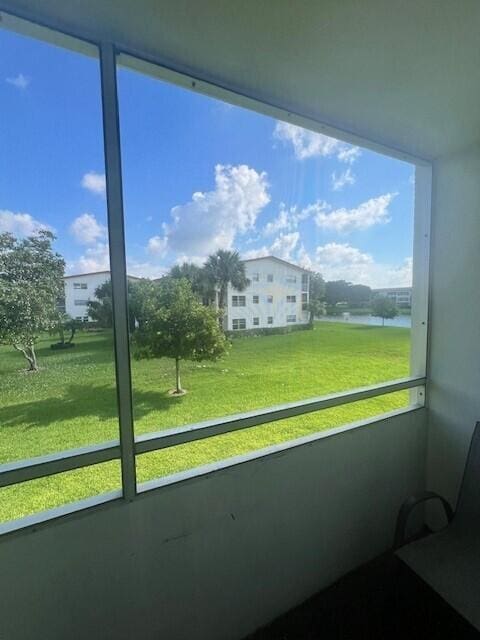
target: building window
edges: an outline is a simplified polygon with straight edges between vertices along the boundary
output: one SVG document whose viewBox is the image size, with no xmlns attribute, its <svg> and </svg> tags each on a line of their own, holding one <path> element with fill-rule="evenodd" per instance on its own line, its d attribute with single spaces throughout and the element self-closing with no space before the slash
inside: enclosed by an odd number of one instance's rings
<svg viewBox="0 0 480 640">
<path fill-rule="evenodd" d="M 302 310 L 305 311 L 308 309 L 308 294 L 306 293 L 302 293 Z"/>
<path fill-rule="evenodd" d="M 236 295 L 232 295 L 232 306 L 235 307 L 245 307 L 246 305 L 246 296 L 242 295 L 240 296 Z"/>
<path fill-rule="evenodd" d="M 268 316 L 267 320 L 267 324 L 271 324 L 269 325 L 273 324 L 273 316 Z"/>
<path fill-rule="evenodd" d="M 286 299 L 287 303 L 295 303 L 296 301 L 296 296 L 294 295 L 287 295 Z"/>
<path fill-rule="evenodd" d="M 254 317 L 253 320 L 253 325 L 255 326 L 259 326 L 259 317 Z"/>
<path fill-rule="evenodd" d="M 82 289 L 80 290 L 85 290 L 88 288 L 87 283 L 83 283 L 75 282 L 73 284 L 73 288 L 76 290 Z"/>
<path fill-rule="evenodd" d="M 267 282 L 271 283 L 272 281 L 273 283 L 274 278 L 273 274 L 267 274 Z"/>
<path fill-rule="evenodd" d="M 308 274 L 302 274 L 302 291 L 308 291 Z"/>
<path fill-rule="evenodd" d="M 295 323 L 296 321 L 296 315 L 287 315 L 286 319 L 287 323 Z"/>
<path fill-rule="evenodd" d="M 273 303 L 273 295 L 268 295 L 267 298 L 267 303 Z"/>
<path fill-rule="evenodd" d="M 259 304 L 259 295 L 253 295 L 253 303 L 255 304 Z"/>
<path fill-rule="evenodd" d="M 297 279 L 295 275 L 287 275 L 286 278 L 286 282 L 289 283 L 296 283 L 297 281 Z"/>
<path fill-rule="evenodd" d="M 239 330 L 246 329 L 246 319 L 233 319 L 232 322 L 232 329 L 235 330 Z"/>
<path fill-rule="evenodd" d="M 74 301 L 74 305 L 77 306 L 87 306 L 88 302 L 88 300 L 84 300 L 76 299 Z"/>
<path fill-rule="evenodd" d="M 260 274 L 257 272 L 251 274 L 251 281 L 254 282 L 259 282 L 260 278 Z"/>
</svg>

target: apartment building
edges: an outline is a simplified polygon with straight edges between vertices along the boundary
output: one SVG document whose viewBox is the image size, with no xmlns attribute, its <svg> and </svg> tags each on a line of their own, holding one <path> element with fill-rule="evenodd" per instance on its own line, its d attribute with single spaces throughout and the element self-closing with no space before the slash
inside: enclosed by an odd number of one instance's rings
<svg viewBox="0 0 480 640">
<path fill-rule="evenodd" d="M 393 300 L 398 307 L 411 307 L 412 297 L 412 287 L 398 287 L 394 288 L 384 288 L 376 289 L 372 290 L 373 295 L 378 295 L 385 296 Z"/>
<path fill-rule="evenodd" d="M 231 286 L 228 287 L 228 295 L 227 310 L 225 322 L 226 329 L 236 331 L 260 328 L 270 328 L 309 323 L 308 305 L 309 299 L 309 272 L 296 265 L 272 256 L 244 260 L 249 286 L 243 291 L 238 291 Z"/>
</svg>

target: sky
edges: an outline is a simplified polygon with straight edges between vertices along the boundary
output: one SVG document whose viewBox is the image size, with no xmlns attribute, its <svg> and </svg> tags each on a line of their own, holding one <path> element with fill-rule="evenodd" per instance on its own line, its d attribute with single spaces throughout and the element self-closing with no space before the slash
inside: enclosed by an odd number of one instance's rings
<svg viewBox="0 0 480 640">
<path fill-rule="evenodd" d="M 165 273 L 172 265 L 187 260 L 201 264 L 208 255 L 219 249 L 237 250 L 245 258 L 271 254 L 320 272 L 326 280 L 343 279 L 375 287 L 411 285 L 413 230 L 414 166 L 193 92 L 122 67 L 118 70 L 118 81 L 126 240 L 127 268 L 131 275 L 155 277 Z M 21 237 L 47 227 L 56 234 L 55 248 L 64 256 L 69 274 L 108 269 L 105 182 L 99 65 L 98 60 L 0 29 L 0 232 L 9 231 Z"/>
</svg>

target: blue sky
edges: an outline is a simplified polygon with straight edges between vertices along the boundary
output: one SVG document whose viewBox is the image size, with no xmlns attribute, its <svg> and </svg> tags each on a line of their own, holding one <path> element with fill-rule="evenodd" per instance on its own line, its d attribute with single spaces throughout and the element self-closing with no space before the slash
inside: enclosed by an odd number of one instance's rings
<svg viewBox="0 0 480 640">
<path fill-rule="evenodd" d="M 410 285 L 413 230 L 413 166 L 200 95 L 122 68 L 118 75 L 128 269 L 131 274 L 150 276 L 159 275 L 176 262 L 187 259 L 201 263 L 208 254 L 219 248 L 236 249 L 245 257 L 272 254 L 322 272 L 327 279 L 342 278 L 375 286 Z M 70 273 L 108 268 L 101 104 L 98 61 L 0 29 L 0 230 L 24 235 L 46 225 L 57 234 L 56 248 L 64 255 Z"/>
</svg>

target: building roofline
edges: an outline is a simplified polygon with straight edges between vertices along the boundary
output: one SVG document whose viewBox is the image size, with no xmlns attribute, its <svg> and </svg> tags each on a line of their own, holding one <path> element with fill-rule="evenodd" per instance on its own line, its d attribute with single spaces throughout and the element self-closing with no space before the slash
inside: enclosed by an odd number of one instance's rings
<svg viewBox="0 0 480 640">
<path fill-rule="evenodd" d="M 98 271 L 82 273 L 79 273 L 71 275 L 65 275 L 63 279 L 77 278 L 94 275 L 109 274 L 112 272 L 109 270 L 104 270 L 102 271 Z M 140 280 L 144 278 L 127 274 L 127 278 Z"/>
<path fill-rule="evenodd" d="M 374 292 L 389 291 L 410 291 L 412 290 L 412 286 L 401 286 L 397 287 L 393 286 L 392 287 L 374 288 L 372 288 L 373 293 Z"/>
<path fill-rule="evenodd" d="M 290 267 L 294 268 L 307 273 L 309 272 L 309 270 L 288 261 L 284 260 L 272 255 L 267 255 L 269 256 L 262 256 L 255 258 L 251 258 L 242 260 L 242 262 L 249 262 L 259 260 L 271 259 L 279 262 Z"/>
</svg>

